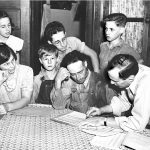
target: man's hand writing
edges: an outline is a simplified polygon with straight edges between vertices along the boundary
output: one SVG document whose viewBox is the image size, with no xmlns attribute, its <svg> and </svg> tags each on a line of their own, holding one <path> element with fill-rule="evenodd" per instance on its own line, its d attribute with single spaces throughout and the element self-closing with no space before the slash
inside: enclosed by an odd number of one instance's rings
<svg viewBox="0 0 150 150">
<path fill-rule="evenodd" d="M 101 113 L 100 109 L 95 107 L 91 107 L 87 112 L 86 114 L 86 118 L 92 117 L 97 115 L 101 115 Z"/>
</svg>

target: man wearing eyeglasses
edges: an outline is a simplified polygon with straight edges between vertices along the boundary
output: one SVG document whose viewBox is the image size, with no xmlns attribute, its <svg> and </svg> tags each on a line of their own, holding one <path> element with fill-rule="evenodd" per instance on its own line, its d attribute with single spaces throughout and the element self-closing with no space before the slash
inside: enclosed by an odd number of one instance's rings
<svg viewBox="0 0 150 150">
<path fill-rule="evenodd" d="M 59 51 L 58 52 L 58 66 L 59 66 L 64 56 L 68 53 L 74 50 L 76 50 L 88 56 L 91 60 L 91 69 L 92 67 L 94 71 L 99 73 L 99 64 L 98 57 L 95 51 L 87 46 L 86 44 L 79 39 L 75 37 L 67 37 L 67 34 L 65 28 L 62 23 L 61 23 L 57 21 L 53 21 L 48 24 L 47 25 L 44 32 L 44 39 L 50 44 L 52 44 L 56 46 Z"/>
<path fill-rule="evenodd" d="M 84 113 L 86 113 L 89 108 L 90 107 L 94 106 L 99 107 L 104 106 L 106 102 L 105 97 L 105 92 L 103 86 L 103 82 L 102 84 L 100 76 L 98 73 L 92 72 L 88 69 L 88 63 L 84 54 L 83 54 L 78 51 L 74 50 L 66 55 L 63 59 L 61 65 L 61 67 L 55 79 L 55 86 L 52 91 L 51 94 L 52 104 L 54 108 L 59 109 L 63 109 L 67 108 Z"/>
</svg>

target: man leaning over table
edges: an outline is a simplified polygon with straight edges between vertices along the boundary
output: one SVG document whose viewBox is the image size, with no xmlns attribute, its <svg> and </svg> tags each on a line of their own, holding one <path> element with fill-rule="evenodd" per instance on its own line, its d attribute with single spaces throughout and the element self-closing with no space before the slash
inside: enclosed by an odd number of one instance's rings
<svg viewBox="0 0 150 150">
<path fill-rule="evenodd" d="M 63 109 L 68 108 L 72 110 L 77 111 L 84 113 L 86 113 L 89 108 L 89 107 L 93 106 L 98 107 L 104 106 L 106 102 L 105 97 L 105 92 L 101 81 L 100 76 L 98 73 L 92 72 L 87 68 L 88 64 L 86 63 L 88 63 L 84 54 L 83 54 L 78 51 L 74 50 L 66 55 L 63 59 L 61 65 L 61 67 L 55 79 L 55 86 L 53 89 L 51 93 L 51 98 L 53 107 L 57 109 Z"/>
<path fill-rule="evenodd" d="M 117 128 L 121 128 L 126 131 L 130 131 L 137 130 L 141 131 L 145 129 L 147 124 L 149 124 L 150 114 L 150 91 L 149 87 L 150 79 L 150 68 L 146 66 L 138 64 L 134 57 L 130 55 L 126 54 L 120 54 L 118 55 L 117 55 L 109 62 L 107 72 L 111 83 L 120 88 L 120 92 L 118 92 L 118 96 L 114 96 L 112 99 L 110 104 L 100 108 L 92 107 L 87 113 L 87 117 L 92 117 L 92 118 L 87 119 L 81 126 L 82 127 L 86 126 L 87 124 L 91 126 L 103 126 L 103 125 Z M 117 116 L 113 118 L 109 117 L 105 118 L 106 117 L 100 117 L 96 120 L 92 116 L 104 114 L 102 113 L 111 113 L 111 112 L 115 115 Z M 131 114 L 128 116 L 121 116 L 121 113 L 126 111 L 128 110 L 131 109 Z"/>
</svg>

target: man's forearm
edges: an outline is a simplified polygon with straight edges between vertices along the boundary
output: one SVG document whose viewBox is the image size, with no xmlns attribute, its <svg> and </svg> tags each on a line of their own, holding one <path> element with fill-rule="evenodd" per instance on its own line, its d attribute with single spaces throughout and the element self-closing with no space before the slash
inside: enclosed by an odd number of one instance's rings
<svg viewBox="0 0 150 150">
<path fill-rule="evenodd" d="M 93 56 L 90 57 L 93 59 L 91 59 L 94 70 L 94 72 L 100 73 L 99 64 L 98 58 L 96 53 L 94 53 Z"/>
<path fill-rule="evenodd" d="M 56 109 L 64 109 L 66 106 L 67 102 L 65 98 L 62 93 L 61 89 L 57 89 L 53 88 L 53 90 L 51 92 L 51 96 L 52 106 Z"/>
<path fill-rule="evenodd" d="M 100 108 L 100 110 L 101 114 L 108 113 L 112 113 L 113 111 L 111 105 L 107 105 Z"/>
</svg>

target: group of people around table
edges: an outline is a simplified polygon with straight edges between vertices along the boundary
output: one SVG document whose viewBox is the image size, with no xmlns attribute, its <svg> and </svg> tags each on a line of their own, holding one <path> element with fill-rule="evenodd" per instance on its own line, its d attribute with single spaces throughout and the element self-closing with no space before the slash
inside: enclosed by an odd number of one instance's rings
<svg viewBox="0 0 150 150">
<path fill-rule="evenodd" d="M 67 37 L 64 26 L 60 22 L 56 21 L 51 22 L 46 26 L 44 34 L 45 42 L 41 44 L 38 52 L 39 60 L 41 64 L 41 69 L 38 75 L 34 76 L 33 70 L 31 67 L 19 64 L 17 60 L 18 51 L 22 50 L 23 40 L 12 35 L 12 23 L 10 18 L 5 11 L 0 11 L 0 114 L 7 114 L 7 112 L 27 106 L 30 103 L 39 103 L 52 105 L 56 109 L 63 109 L 67 108 L 76 111 L 81 112 L 86 114 L 88 119 L 85 122 L 98 115 L 99 119 L 95 122 L 91 122 L 91 126 L 93 124 L 97 126 L 109 126 L 122 129 L 126 131 L 135 130 L 144 130 L 149 123 L 150 115 L 150 93 L 149 89 L 150 77 L 150 68 L 142 64 L 143 62 L 139 54 L 139 53 L 122 40 L 122 35 L 125 31 L 127 17 L 121 13 L 113 13 L 104 18 L 105 28 L 106 42 L 100 44 L 100 49 L 99 58 L 95 51 L 90 48 L 83 42 L 79 39 L 75 37 Z M 90 71 L 87 56 L 91 58 L 93 69 L 93 71 Z M 105 113 L 112 113 L 114 117 L 101 117 Z"/>
</svg>

